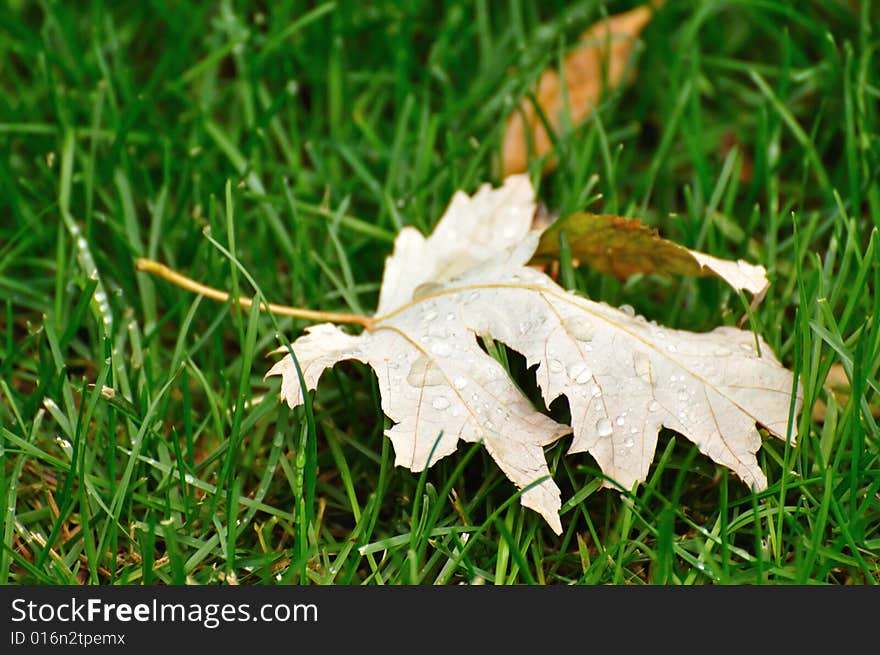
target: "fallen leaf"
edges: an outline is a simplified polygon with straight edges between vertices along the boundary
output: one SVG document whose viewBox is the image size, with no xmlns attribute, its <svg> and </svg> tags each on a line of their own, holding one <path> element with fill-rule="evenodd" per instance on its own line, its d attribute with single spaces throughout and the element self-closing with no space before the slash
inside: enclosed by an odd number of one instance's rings
<svg viewBox="0 0 880 655">
<path fill-rule="evenodd" d="M 656 8 L 663 3 L 655 1 L 654 6 L 644 5 L 627 12 L 611 16 L 596 23 L 581 34 L 579 40 L 583 45 L 566 56 L 562 65 L 564 78 L 561 83 L 557 66 L 547 68 L 539 78 L 536 96 L 537 102 L 553 131 L 558 132 L 567 106 L 571 122 L 576 125 L 585 119 L 599 102 L 603 89 L 616 87 L 621 83 L 628 67 L 630 54 L 638 36 L 650 21 Z M 527 99 L 508 118 L 502 144 L 502 175 L 508 175 L 527 171 L 530 142 L 535 156 L 539 157 L 551 151 L 553 144 L 541 119 L 532 102 Z M 547 171 L 555 165 L 552 161 L 548 161 Z"/>
<path fill-rule="evenodd" d="M 702 452 L 731 469 L 755 489 L 766 488 L 766 480 L 754 456 L 761 444 L 756 422 L 781 439 L 787 434 L 794 376 L 775 359 L 768 345 L 751 333 L 726 326 L 701 334 L 664 328 L 625 309 L 619 309 L 569 293 L 543 273 L 528 266 L 541 234 L 529 226 L 536 207 L 527 176 L 512 176 L 497 190 L 484 185 L 472 198 L 458 192 L 431 236 L 425 238 L 414 228 L 403 228 L 386 263 L 378 310 L 360 335 L 351 335 L 329 322 L 312 327 L 292 344 L 307 389 L 314 390 L 323 371 L 342 360 L 354 359 L 370 365 L 377 374 L 383 412 L 395 423 L 386 433 L 394 445 L 396 464 L 418 471 L 455 451 L 458 441 L 481 441 L 502 470 L 523 491 L 521 503 L 539 512 L 557 534 L 561 533 L 559 489 L 551 479 L 542 448 L 573 431 L 569 453 L 591 452 L 606 476 L 605 486 L 627 489 L 646 478 L 662 425 L 677 431 L 696 443 Z M 572 426 L 557 423 L 534 408 L 498 362 L 478 347 L 477 336 L 486 335 L 521 353 L 535 372 L 546 404 L 565 394 L 571 407 Z M 304 401 L 294 360 L 287 354 L 266 375 L 282 375 L 281 396 L 293 408 Z"/>
<path fill-rule="evenodd" d="M 560 250 L 560 235 L 564 232 L 568 241 L 572 257 L 596 270 L 623 279 L 637 273 L 660 273 L 699 276 L 713 276 L 721 279 L 735 289 L 748 291 L 754 298 L 753 305 L 761 301 L 769 286 L 765 268 L 742 260 L 733 261 L 718 258 L 685 247 L 661 237 L 657 231 L 638 220 L 618 216 L 576 213 L 552 223 L 542 234 L 535 256 L 536 261 L 544 261 L 558 257 Z"/>
</svg>

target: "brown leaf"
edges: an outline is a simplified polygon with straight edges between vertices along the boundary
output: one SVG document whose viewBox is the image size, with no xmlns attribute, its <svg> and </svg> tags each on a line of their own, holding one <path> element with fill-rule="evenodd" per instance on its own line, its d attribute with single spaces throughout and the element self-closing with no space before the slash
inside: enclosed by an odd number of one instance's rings
<svg viewBox="0 0 880 655">
<path fill-rule="evenodd" d="M 598 22 L 583 32 L 579 39 L 583 45 L 565 57 L 563 64 L 565 91 L 564 95 L 556 66 L 549 67 L 542 73 L 537 86 L 537 101 L 554 132 L 559 129 L 567 99 L 570 118 L 573 124 L 579 123 L 587 117 L 599 101 L 604 88 L 614 88 L 620 84 L 627 69 L 630 54 L 638 36 L 651 19 L 655 10 L 663 2 L 654 2 L 654 6 L 644 5 L 630 11 L 612 16 Z M 502 146 L 502 176 L 527 171 L 530 140 L 535 156 L 541 156 L 552 150 L 552 142 L 532 102 L 526 98 L 519 109 L 509 115 Z M 552 161 L 547 166 L 548 170 L 555 165 Z"/>
<path fill-rule="evenodd" d="M 836 401 L 841 405 L 845 405 L 848 400 L 850 388 L 848 379 L 846 375 L 845 370 L 841 364 L 833 364 L 830 368 L 823 387 L 824 387 L 829 397 L 834 396 Z M 821 398 L 817 398 L 812 408 L 812 417 L 813 421 L 820 424 L 825 422 L 827 411 L 827 402 Z"/>
<path fill-rule="evenodd" d="M 739 138 L 734 130 L 726 130 L 721 137 L 721 157 L 725 159 L 734 148 L 739 149 L 742 163 L 739 173 L 739 180 L 747 184 L 751 182 L 754 174 L 754 166 L 753 161 L 745 148 L 745 146 Z"/>
<path fill-rule="evenodd" d="M 823 386 L 829 399 L 832 395 L 840 406 L 844 406 L 849 402 L 851 390 L 850 381 L 842 364 L 835 363 L 830 368 Z M 815 423 L 824 423 L 827 411 L 827 402 L 821 398 L 817 398 L 812 409 L 812 418 Z M 869 404 L 872 416 L 880 418 L 880 403 Z"/>
<path fill-rule="evenodd" d="M 611 215 L 601 215 L 586 213 L 576 213 L 555 222 L 542 233 L 535 260 L 540 261 L 558 257 L 560 250 L 560 234 L 565 231 L 572 257 L 599 271 L 623 279 L 637 273 L 661 273 L 721 278 L 736 290 L 746 290 L 754 296 L 754 303 L 761 300 L 769 285 L 764 268 L 740 260 L 733 262 L 692 250 L 661 237 L 655 229 L 642 224 L 640 220 Z"/>
</svg>

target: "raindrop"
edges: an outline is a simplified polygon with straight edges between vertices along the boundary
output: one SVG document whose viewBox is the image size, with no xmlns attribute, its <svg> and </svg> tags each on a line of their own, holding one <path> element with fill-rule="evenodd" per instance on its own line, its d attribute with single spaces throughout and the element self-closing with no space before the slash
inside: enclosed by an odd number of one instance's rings
<svg viewBox="0 0 880 655">
<path fill-rule="evenodd" d="M 606 437 L 612 434 L 613 429 L 611 422 L 608 418 L 602 418 L 597 421 L 596 426 L 597 432 L 600 437 Z"/>
<path fill-rule="evenodd" d="M 442 396 L 436 396 L 432 402 L 432 406 L 437 410 L 444 410 L 450 406 L 450 401 L 446 397 Z"/>
<path fill-rule="evenodd" d="M 434 363 L 431 359 L 424 355 L 420 355 L 413 363 L 410 368 L 407 378 L 407 382 L 414 387 L 432 386 L 436 386 L 444 383 L 445 379 L 443 373 Z"/>
<path fill-rule="evenodd" d="M 667 344 L 666 349 L 671 353 L 675 353 L 677 350 L 676 346 L 672 344 Z"/>
<path fill-rule="evenodd" d="M 442 289 L 444 285 L 433 282 L 427 282 L 416 287 L 413 291 L 412 296 L 412 300 L 418 300 L 435 293 Z M 432 319 L 424 319 L 428 321 Z"/>
<path fill-rule="evenodd" d="M 428 334 L 429 336 L 442 339 L 448 337 L 449 333 L 447 329 L 443 323 L 433 322 L 428 328 Z"/>
<path fill-rule="evenodd" d="M 432 310 L 431 310 L 426 313 L 422 316 L 422 321 L 426 323 L 433 321 L 437 318 L 437 312 Z"/>
<path fill-rule="evenodd" d="M 438 356 L 443 357 L 448 356 L 451 352 L 451 347 L 448 343 L 440 341 L 442 342 L 433 343 L 430 349 L 432 353 Z"/>
<path fill-rule="evenodd" d="M 472 302 L 478 299 L 480 295 L 479 291 L 472 291 L 466 296 L 465 301 L 467 303 Z"/>
<path fill-rule="evenodd" d="M 567 368 L 567 373 L 568 377 L 577 384 L 584 384 L 591 379 L 592 373 L 583 362 L 575 362 Z"/>
<path fill-rule="evenodd" d="M 633 365 L 636 375 L 651 385 L 653 382 L 653 375 L 651 362 L 647 354 L 637 350 L 633 355 Z"/>
<path fill-rule="evenodd" d="M 594 387 L 592 390 L 592 397 L 594 398 L 598 398 L 602 396 L 602 392 L 601 388 L 597 385 L 594 385 Z"/>
<path fill-rule="evenodd" d="M 630 433 L 634 435 L 638 433 L 638 428 L 634 426 L 630 428 Z"/>
<path fill-rule="evenodd" d="M 579 341 L 590 342 L 593 338 L 595 334 L 595 327 L 590 320 L 583 316 L 576 315 L 568 318 L 563 321 L 563 327 L 565 331 Z"/>
<path fill-rule="evenodd" d="M 634 309 L 631 305 L 625 304 L 619 307 L 620 311 L 630 317 L 634 317 L 635 313 Z"/>
<path fill-rule="evenodd" d="M 455 314 L 451 312 L 446 315 L 446 319 L 447 321 L 451 321 L 455 319 Z"/>
<path fill-rule="evenodd" d="M 557 359 L 550 359 L 548 362 L 548 367 L 551 373 L 560 373 L 564 369 L 563 365 L 561 361 Z"/>
<path fill-rule="evenodd" d="M 634 446 L 634 442 L 633 438 L 629 437 L 624 441 L 624 447 L 628 449 L 632 448 Z"/>
<path fill-rule="evenodd" d="M 463 376 L 457 376 L 453 382 L 454 386 L 459 390 L 465 388 L 468 384 L 468 379 Z"/>
<path fill-rule="evenodd" d="M 683 387 L 678 391 L 678 392 L 677 396 L 680 401 L 687 401 L 689 397 L 689 394 L 687 388 Z"/>
<path fill-rule="evenodd" d="M 660 407 L 660 405 L 656 400 L 652 400 L 649 404 L 648 407 L 648 411 L 652 412 L 656 412 Z"/>
<path fill-rule="evenodd" d="M 617 417 L 615 423 L 619 426 L 623 426 L 625 423 L 625 415 L 622 414 Z"/>
</svg>

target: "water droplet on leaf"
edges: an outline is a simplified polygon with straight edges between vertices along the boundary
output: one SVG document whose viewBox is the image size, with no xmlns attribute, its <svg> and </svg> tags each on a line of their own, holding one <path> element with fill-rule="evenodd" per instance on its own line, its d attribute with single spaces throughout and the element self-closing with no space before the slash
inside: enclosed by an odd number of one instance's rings
<svg viewBox="0 0 880 655">
<path fill-rule="evenodd" d="M 424 355 L 420 355 L 411 365 L 407 378 L 407 382 L 414 387 L 421 387 L 436 386 L 445 383 L 445 377 L 442 372 L 431 359 Z"/>
<path fill-rule="evenodd" d="M 426 297 L 435 293 L 442 289 L 444 285 L 434 282 L 427 282 L 416 287 L 413 291 L 412 296 L 412 300 L 416 301 Z"/>
<path fill-rule="evenodd" d="M 649 356 L 645 353 L 641 351 L 636 351 L 633 355 L 633 367 L 636 374 L 639 377 L 650 384 L 653 384 L 653 374 L 652 365 Z"/>
<path fill-rule="evenodd" d="M 583 362 L 575 362 L 568 367 L 567 372 L 568 377 L 577 384 L 584 384 L 591 379 L 592 373 Z"/>
<path fill-rule="evenodd" d="M 444 324 L 436 322 L 432 322 L 428 329 L 428 335 L 432 337 L 444 339 L 450 335 L 447 329 Z"/>
<path fill-rule="evenodd" d="M 430 349 L 432 353 L 438 356 L 443 357 L 448 356 L 451 352 L 451 346 L 445 342 L 441 341 L 433 344 Z"/>
<path fill-rule="evenodd" d="M 589 319 L 583 316 L 578 315 L 567 318 L 563 322 L 563 327 L 565 331 L 579 341 L 589 342 L 595 337 L 595 327 Z"/>
</svg>

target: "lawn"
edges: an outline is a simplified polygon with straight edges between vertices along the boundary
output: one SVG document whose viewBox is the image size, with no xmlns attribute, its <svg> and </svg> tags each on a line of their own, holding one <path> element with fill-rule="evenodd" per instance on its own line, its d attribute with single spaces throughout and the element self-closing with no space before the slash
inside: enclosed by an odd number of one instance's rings
<svg viewBox="0 0 880 655">
<path fill-rule="evenodd" d="M 562 215 L 581 210 L 638 217 L 685 246 L 766 266 L 773 285 L 755 312 L 719 280 L 637 275 L 624 282 L 563 260 L 561 283 L 595 300 L 628 305 L 661 324 L 697 331 L 746 321 L 799 377 L 805 398 L 796 448 L 765 436 L 758 458 L 770 487 L 757 494 L 679 435 L 664 429 L 648 481 L 626 494 L 602 489 L 597 464 L 588 454 L 565 456 L 569 437 L 545 449 L 547 461 L 562 492 L 564 533 L 558 538 L 535 512 L 520 507 L 516 490 L 479 444 L 467 444 L 421 475 L 396 466 L 374 374 L 366 366 L 347 361 L 326 374 L 307 407 L 291 410 L 278 400 L 278 378 L 264 379 L 276 348 L 294 339 L 309 323 L 214 302 L 135 270 L 135 258 L 149 257 L 216 288 L 298 307 L 369 314 L 375 309 L 384 261 L 402 225 L 430 232 L 455 191 L 501 181 L 498 166 L 505 121 L 547 66 L 557 66 L 591 22 L 634 6 L 633 2 L 337 2 L 40 2 L 4 0 L 0 8 L 0 486 L 6 509 L 0 523 L 0 584 L 603 584 L 871 584 L 880 582 L 880 66 L 880 7 L 870 1 L 668 1 L 642 33 L 629 82 L 607 92 L 589 120 L 557 133 L 557 168 L 547 173 L 535 158 L 529 171 L 543 204 Z M 498 344 L 494 351 L 525 391 L 534 392 L 535 377 L 517 354 Z"/>
</svg>

